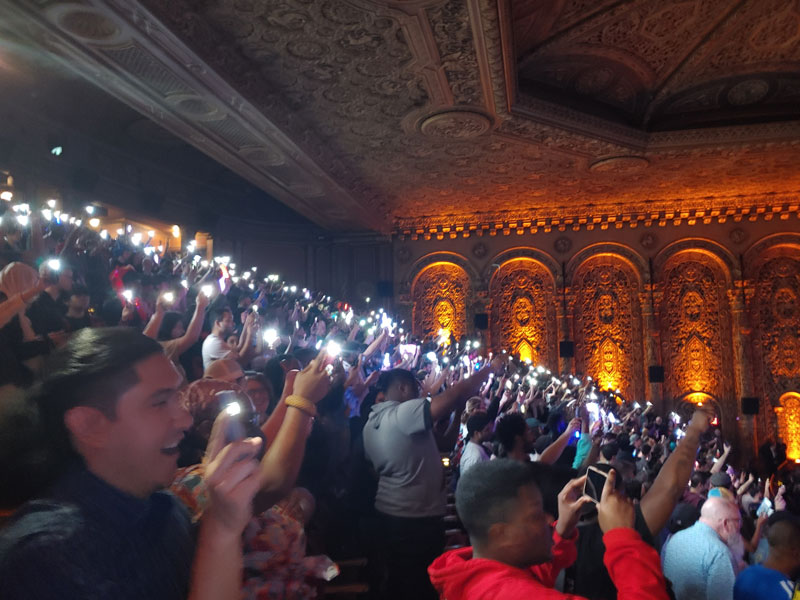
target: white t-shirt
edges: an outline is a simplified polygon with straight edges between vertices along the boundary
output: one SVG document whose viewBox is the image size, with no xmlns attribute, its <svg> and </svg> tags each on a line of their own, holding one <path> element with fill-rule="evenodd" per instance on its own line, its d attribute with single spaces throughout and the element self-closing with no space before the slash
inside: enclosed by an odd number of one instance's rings
<svg viewBox="0 0 800 600">
<path fill-rule="evenodd" d="M 208 368 L 209 364 L 214 361 L 220 359 L 225 358 L 234 350 L 221 338 L 213 334 L 209 334 L 205 339 L 202 346 L 202 351 L 203 365 L 204 369 Z"/>
<path fill-rule="evenodd" d="M 486 461 L 490 459 L 489 455 L 481 445 L 470 441 L 466 445 L 460 461 L 460 474 L 464 474 L 471 466 L 480 462 Z"/>
</svg>

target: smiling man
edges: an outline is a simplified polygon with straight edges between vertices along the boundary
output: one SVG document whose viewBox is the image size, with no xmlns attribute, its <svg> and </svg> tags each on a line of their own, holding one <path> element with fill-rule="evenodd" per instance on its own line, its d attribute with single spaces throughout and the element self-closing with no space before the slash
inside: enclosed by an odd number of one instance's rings
<svg viewBox="0 0 800 600">
<path fill-rule="evenodd" d="M 209 459 L 206 478 L 212 504 L 200 523 L 196 544 L 192 525 L 180 502 L 163 490 L 174 478 L 179 443 L 192 420 L 178 403 L 177 389 L 182 379 L 155 341 L 128 328 L 82 330 L 52 358 L 45 378 L 32 399 L 38 408 L 45 448 L 54 475 L 51 487 L 22 507 L 0 535 L 0 597 L 5 599 L 74 598 L 216 598 L 239 597 L 242 554 L 240 536 L 251 514 L 251 501 L 259 485 L 255 456 L 261 440 L 247 440 L 228 445 Z"/>
</svg>

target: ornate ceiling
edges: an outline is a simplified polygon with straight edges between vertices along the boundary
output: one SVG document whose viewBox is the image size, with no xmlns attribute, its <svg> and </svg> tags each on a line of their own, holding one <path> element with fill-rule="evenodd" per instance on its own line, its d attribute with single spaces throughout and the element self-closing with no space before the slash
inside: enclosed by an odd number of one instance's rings
<svg viewBox="0 0 800 600">
<path fill-rule="evenodd" d="M 7 0 L 2 9 L 35 41 L 95 82 L 312 220 L 332 230 L 374 230 L 412 236 L 446 235 L 494 229 L 644 225 L 674 221 L 787 215 L 798 212 L 800 173 L 795 165 L 800 142 L 800 9 L 796 0 L 303 0 L 155 0 L 58 3 L 45 0 Z"/>
</svg>

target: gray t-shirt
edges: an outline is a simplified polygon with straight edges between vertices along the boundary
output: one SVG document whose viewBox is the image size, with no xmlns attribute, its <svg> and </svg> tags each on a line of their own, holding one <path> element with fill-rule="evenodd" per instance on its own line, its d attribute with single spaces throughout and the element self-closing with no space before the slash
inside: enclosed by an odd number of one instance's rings
<svg viewBox="0 0 800 600">
<path fill-rule="evenodd" d="M 363 432 L 365 453 L 379 475 L 375 507 L 381 513 L 399 517 L 435 517 L 445 515 L 446 497 L 444 470 L 433 433 L 429 400 L 422 398 L 402 402 L 385 402 L 375 405 L 371 411 Z"/>
</svg>

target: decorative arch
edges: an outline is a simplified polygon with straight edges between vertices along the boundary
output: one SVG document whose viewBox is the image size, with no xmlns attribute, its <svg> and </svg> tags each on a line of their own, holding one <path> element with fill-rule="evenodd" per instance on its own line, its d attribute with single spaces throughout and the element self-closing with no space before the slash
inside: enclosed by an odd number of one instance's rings
<svg viewBox="0 0 800 600">
<path fill-rule="evenodd" d="M 765 401 L 762 416 L 770 416 L 770 408 L 779 409 L 782 405 L 782 400 L 786 395 L 800 389 L 800 234 L 778 234 L 766 238 L 753 245 L 746 254 L 746 271 L 749 293 L 748 312 L 753 329 L 752 340 L 753 360 L 757 387 Z M 769 430 L 774 423 L 768 418 L 763 420 Z M 780 433 L 781 419 L 779 414 L 778 424 Z"/>
<path fill-rule="evenodd" d="M 514 247 L 500 252 L 489 261 L 483 272 L 483 280 L 490 282 L 497 270 L 505 263 L 515 259 L 524 258 L 530 259 L 542 265 L 549 273 L 556 285 L 561 285 L 561 268 L 560 263 L 547 253 L 538 249 L 530 247 Z"/>
<path fill-rule="evenodd" d="M 688 238 L 673 242 L 664 247 L 655 257 L 653 261 L 653 270 L 655 278 L 659 279 L 659 274 L 663 272 L 665 263 L 677 254 L 689 251 L 704 255 L 718 264 L 728 286 L 732 285 L 733 280 L 741 278 L 741 273 L 739 262 L 729 250 L 715 241 L 703 238 Z"/>
<path fill-rule="evenodd" d="M 713 395 L 729 413 L 734 405 L 733 359 L 731 341 L 731 316 L 728 301 L 728 292 L 731 288 L 732 278 L 731 272 L 732 258 L 727 251 L 720 253 L 720 246 L 707 240 L 689 240 L 672 244 L 656 257 L 655 275 L 658 281 L 659 306 L 663 363 L 665 368 L 667 396 L 676 399 L 698 392 Z"/>
<path fill-rule="evenodd" d="M 587 260 L 597 255 L 613 255 L 619 260 L 627 264 L 639 281 L 639 287 L 643 283 L 649 283 L 649 272 L 647 260 L 627 245 L 609 242 L 603 242 L 590 245 L 577 252 L 568 263 L 566 267 L 566 281 L 569 286 L 573 285 L 576 270 Z"/>
<path fill-rule="evenodd" d="M 582 252 L 583 261 L 574 264 L 568 279 L 571 283 L 571 305 L 574 321 L 577 371 L 592 376 L 602 389 L 620 390 L 625 398 L 638 399 L 644 398 L 644 359 L 640 294 L 642 289 L 640 265 L 623 256 L 608 252 L 598 252 L 596 248 Z"/>
<path fill-rule="evenodd" d="M 778 424 L 778 431 L 780 438 L 786 446 L 786 455 L 788 459 L 800 462 L 800 393 L 793 391 L 782 395 L 779 400 L 779 405 L 774 409 L 777 416 Z"/>
<path fill-rule="evenodd" d="M 413 301 L 413 334 L 421 337 L 438 336 L 441 329 L 459 339 L 467 333 L 467 313 L 466 306 L 470 291 L 470 281 L 467 272 L 459 265 L 449 262 L 435 262 L 424 267 L 416 276 L 411 285 L 411 293 Z"/>
<path fill-rule="evenodd" d="M 552 369 L 557 369 L 556 343 L 557 339 L 555 278 L 552 272 L 543 262 L 524 256 L 506 260 L 494 271 L 489 284 L 490 306 L 490 343 L 495 350 L 507 349 L 524 360 L 529 359 L 535 364 L 543 364 Z"/>
<path fill-rule="evenodd" d="M 461 254 L 447 251 L 437 251 L 423 256 L 418 259 L 410 266 L 405 279 L 401 281 L 401 293 L 410 293 L 414 282 L 425 269 L 432 265 L 439 263 L 447 263 L 456 265 L 467 274 L 472 289 L 478 290 L 483 287 L 481 275 L 474 265 L 465 257 Z"/>
</svg>

